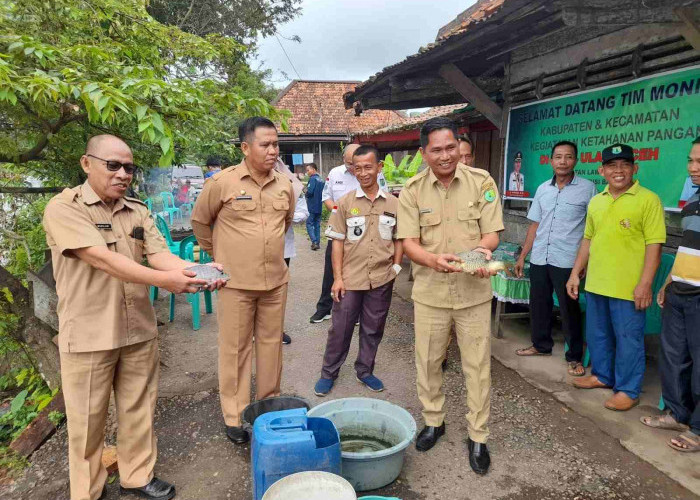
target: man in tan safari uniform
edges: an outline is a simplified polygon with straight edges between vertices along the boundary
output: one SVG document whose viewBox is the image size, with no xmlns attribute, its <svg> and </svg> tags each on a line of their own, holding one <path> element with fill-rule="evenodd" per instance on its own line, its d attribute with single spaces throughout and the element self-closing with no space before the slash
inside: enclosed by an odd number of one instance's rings
<svg viewBox="0 0 700 500">
<path fill-rule="evenodd" d="M 456 125 L 447 118 L 434 118 L 426 122 L 420 130 L 421 152 L 428 167 L 408 181 L 399 198 L 398 229 L 397 237 L 403 240 L 404 253 L 414 262 L 414 282 L 412 294 L 415 311 L 417 385 L 418 395 L 423 407 L 425 427 L 416 439 L 416 448 L 420 451 L 428 451 L 445 432 L 441 364 L 445 357 L 451 328 L 454 323 L 467 387 L 467 393 L 470 465 L 476 473 L 486 474 L 491 460 L 485 443 L 489 433 L 487 424 L 490 408 L 490 306 L 492 295 L 488 270 L 480 269 L 473 275 L 461 272 L 452 262 L 461 260 L 454 254 L 463 251 L 474 250 L 482 252 L 489 258 L 499 242 L 498 231 L 504 230 L 501 208 L 495 184 L 487 171 L 459 164 L 459 148 Z"/>
<path fill-rule="evenodd" d="M 219 349 L 218 371 L 221 403 L 228 439 L 241 445 L 249 440 L 248 433 L 240 425 L 241 412 L 250 402 L 253 338 L 255 338 L 257 400 L 279 395 L 282 365 L 282 337 L 289 271 L 284 259 L 284 236 L 292 222 L 296 203 L 291 182 L 285 175 L 274 170 L 279 153 L 277 132 L 273 123 L 266 118 L 254 117 L 243 121 L 239 127 L 239 136 L 245 159 L 239 165 L 227 168 L 212 176 L 197 199 L 192 216 L 192 228 L 202 248 L 213 255 L 216 261 L 222 263 L 230 275 L 230 279 L 218 295 Z"/>
<path fill-rule="evenodd" d="M 101 461 L 110 392 L 114 389 L 118 424 L 117 447 L 121 490 L 148 498 L 164 500 L 175 497 L 175 487 L 153 475 L 157 451 L 153 420 L 157 396 L 159 356 L 155 313 L 149 301 L 148 286 L 155 285 L 176 293 L 193 292 L 207 283 L 184 269 L 192 264 L 172 255 L 156 228 L 145 205 L 137 199 L 124 196 L 136 170 L 130 148 L 119 138 L 107 134 L 90 138 L 80 162 L 88 180 L 80 186 L 65 190 L 50 201 L 45 210 L 43 222 L 51 252 L 58 297 L 59 334 L 62 386 L 66 407 L 69 447 L 70 490 L 72 500 L 95 500 L 102 495 L 107 473 Z M 209 288 L 219 288 L 224 282 L 218 281 Z M 141 265 L 145 257 L 150 267 Z"/>
</svg>

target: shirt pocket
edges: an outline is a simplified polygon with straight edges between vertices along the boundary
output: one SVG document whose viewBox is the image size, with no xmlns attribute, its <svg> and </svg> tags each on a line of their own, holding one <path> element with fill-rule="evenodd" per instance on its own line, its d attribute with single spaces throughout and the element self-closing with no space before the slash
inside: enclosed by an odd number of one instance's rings
<svg viewBox="0 0 700 500">
<path fill-rule="evenodd" d="M 378 226 L 380 237 L 385 240 L 392 240 L 393 236 L 394 228 L 396 224 L 396 219 L 397 218 L 385 215 L 379 215 L 379 224 Z"/>
<path fill-rule="evenodd" d="M 289 209 L 289 202 L 286 200 L 275 200 L 277 201 L 273 201 L 273 207 L 275 210 L 284 211 L 288 211 Z"/>
<path fill-rule="evenodd" d="M 347 233 L 347 240 L 352 241 L 356 241 L 360 240 L 363 236 L 365 232 L 366 226 L 366 216 L 357 216 L 346 219 Z"/>
<path fill-rule="evenodd" d="M 128 237 L 130 245 L 132 252 L 134 261 L 138 263 L 142 263 L 144 258 L 144 240 L 137 239 L 130 236 Z"/>
<path fill-rule="evenodd" d="M 109 250 L 117 252 L 117 242 L 118 240 L 114 233 L 110 230 L 111 231 L 101 231 L 101 233 Z"/>
<path fill-rule="evenodd" d="M 577 224 L 586 217 L 587 204 L 583 203 L 569 202 L 560 203 L 561 215 L 565 218 L 564 222 Z"/>
<path fill-rule="evenodd" d="M 419 219 L 421 243 L 428 245 L 440 242 L 440 227 L 441 218 L 440 214 L 434 213 L 430 213 L 426 214 L 421 214 Z"/>
<path fill-rule="evenodd" d="M 230 208 L 235 211 L 247 212 L 255 210 L 256 206 L 256 202 L 253 200 L 235 200 L 235 199 L 231 201 Z"/>
<path fill-rule="evenodd" d="M 481 234 L 480 232 L 479 221 L 481 217 L 480 211 L 476 208 L 470 208 L 458 211 L 458 219 L 460 222 L 460 236 L 469 239 L 480 239 Z"/>
</svg>

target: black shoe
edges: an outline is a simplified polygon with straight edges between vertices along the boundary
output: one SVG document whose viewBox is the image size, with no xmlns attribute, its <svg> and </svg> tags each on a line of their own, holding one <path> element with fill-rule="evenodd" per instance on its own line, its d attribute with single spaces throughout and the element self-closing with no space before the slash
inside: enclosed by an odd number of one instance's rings
<svg viewBox="0 0 700 500">
<path fill-rule="evenodd" d="M 290 336 L 285 333 L 283 333 L 283 338 L 282 343 L 286 345 L 290 344 L 291 342 L 292 341 Z"/>
<path fill-rule="evenodd" d="M 230 426 L 226 426 L 226 434 L 229 439 L 236 444 L 244 444 L 249 441 L 250 437 L 247 431 L 241 427 Z"/>
<path fill-rule="evenodd" d="M 477 443 L 468 438 L 469 462 L 471 467 L 475 473 L 482 475 L 487 474 L 490 464 L 490 455 L 486 443 Z"/>
<path fill-rule="evenodd" d="M 311 324 L 312 323 L 319 323 L 325 320 L 331 319 L 331 315 L 329 311 L 329 313 L 325 313 L 317 311 L 310 319 Z"/>
<path fill-rule="evenodd" d="M 146 498 L 160 500 L 168 500 L 174 498 L 176 494 L 175 486 L 155 477 L 146 485 L 139 488 L 128 488 L 120 487 L 120 492 L 123 494 L 128 493 L 137 495 Z"/>
<path fill-rule="evenodd" d="M 445 433 L 445 423 L 443 422 L 439 427 L 429 426 L 425 426 L 423 430 L 419 434 L 416 440 L 416 449 L 419 451 L 427 451 L 435 445 L 439 437 Z"/>
</svg>

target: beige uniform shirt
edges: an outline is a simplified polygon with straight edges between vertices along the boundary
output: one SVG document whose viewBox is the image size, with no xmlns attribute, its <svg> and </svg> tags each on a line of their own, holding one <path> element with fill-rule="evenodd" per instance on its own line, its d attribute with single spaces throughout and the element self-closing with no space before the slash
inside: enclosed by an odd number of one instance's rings
<svg viewBox="0 0 700 500">
<path fill-rule="evenodd" d="M 393 268 L 394 243 L 398 208 L 398 198 L 379 190 L 374 202 L 370 201 L 362 189 L 358 188 L 349 192 L 338 200 L 337 209 L 333 210 L 326 233 L 329 238 L 344 241 L 342 276 L 347 290 L 369 290 L 383 285 L 396 278 L 396 274 Z"/>
<path fill-rule="evenodd" d="M 399 197 L 398 238 L 420 238 L 421 247 L 432 253 L 457 253 L 470 250 L 477 246 L 482 234 L 504 230 L 500 200 L 495 183 L 487 171 L 468 167 L 460 163 L 448 188 L 443 185 L 428 167 L 407 182 Z M 415 301 L 429 306 L 459 309 L 484 303 L 492 298 L 490 281 L 465 273 L 439 273 L 430 268 L 414 264 L 414 281 L 412 297 Z"/>
<path fill-rule="evenodd" d="M 82 186 L 65 190 L 50 200 L 44 212 L 43 223 L 51 253 L 58 297 L 59 335 L 59 349 L 63 352 L 88 352 L 114 349 L 154 339 L 157 334 L 156 317 L 149 299 L 148 286 L 124 282 L 74 256 L 72 250 L 96 246 L 104 246 L 139 263 L 149 254 L 169 251 L 166 243 L 156 228 L 145 204 L 136 199 L 126 197 L 118 200 L 110 207 L 102 201 L 86 181 Z"/>
<path fill-rule="evenodd" d="M 196 202 L 191 219 L 193 229 L 200 246 L 213 255 L 215 261 L 223 265 L 230 278 L 225 287 L 252 290 L 271 290 L 289 281 L 288 269 L 284 261 L 284 235 L 292 222 L 295 206 L 291 181 L 281 173 L 272 170 L 261 186 L 253 179 L 245 162 L 229 167 L 216 174 L 206 183 Z"/>
</svg>

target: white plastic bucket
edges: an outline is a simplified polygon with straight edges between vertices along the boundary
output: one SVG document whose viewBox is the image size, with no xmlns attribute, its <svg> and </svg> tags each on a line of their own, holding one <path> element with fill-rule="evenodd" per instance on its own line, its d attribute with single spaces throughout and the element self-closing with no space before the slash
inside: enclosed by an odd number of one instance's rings
<svg viewBox="0 0 700 500">
<path fill-rule="evenodd" d="M 265 493 L 262 500 L 358 500 L 351 484 L 342 477 L 328 472 L 309 471 L 292 474 L 281 479 L 273 484 Z"/>
</svg>

